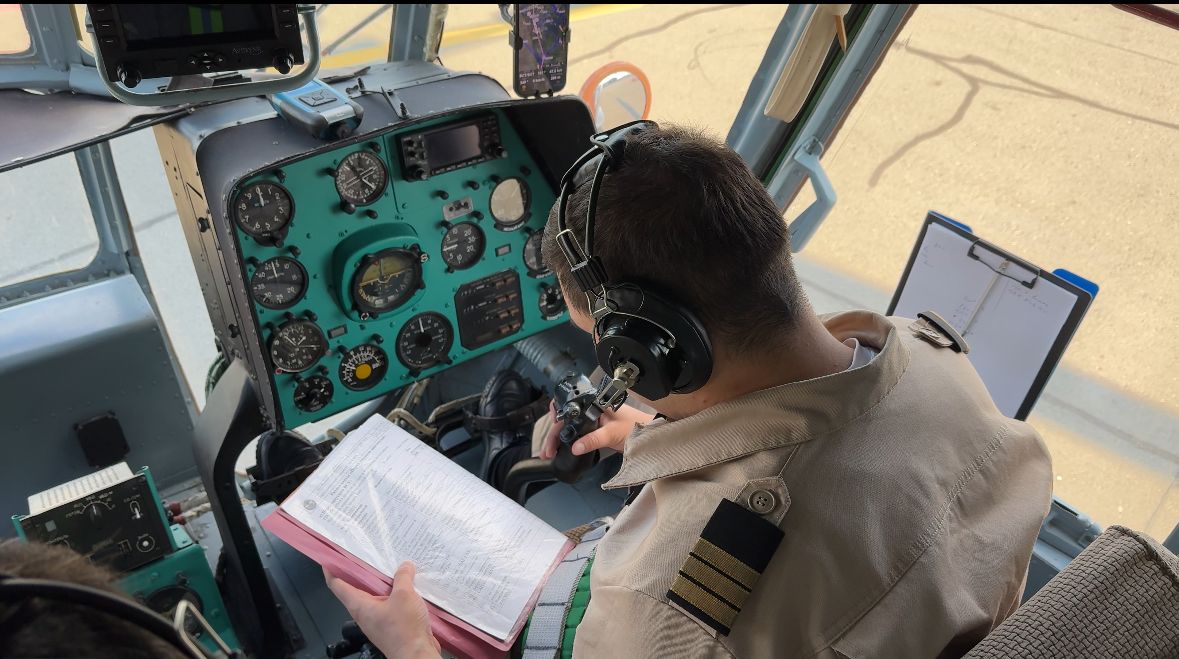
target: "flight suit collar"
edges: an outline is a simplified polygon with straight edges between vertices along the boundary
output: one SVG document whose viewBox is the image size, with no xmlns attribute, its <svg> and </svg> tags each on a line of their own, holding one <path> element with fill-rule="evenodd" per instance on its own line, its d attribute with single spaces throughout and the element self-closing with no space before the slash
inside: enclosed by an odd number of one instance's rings
<svg viewBox="0 0 1179 659">
<path fill-rule="evenodd" d="M 830 434 L 869 411 L 884 399 L 903 374 L 909 363 L 909 349 L 902 341 L 897 329 L 885 316 L 865 311 L 851 311 L 820 317 L 827 330 L 840 341 L 853 338 L 880 351 L 876 358 L 861 368 L 754 392 L 709 408 L 689 417 L 675 421 L 659 420 L 636 428 L 627 439 L 622 467 L 615 477 L 603 485 L 604 489 L 630 487 L 657 479 L 693 471 L 761 451 L 798 444 Z"/>
</svg>

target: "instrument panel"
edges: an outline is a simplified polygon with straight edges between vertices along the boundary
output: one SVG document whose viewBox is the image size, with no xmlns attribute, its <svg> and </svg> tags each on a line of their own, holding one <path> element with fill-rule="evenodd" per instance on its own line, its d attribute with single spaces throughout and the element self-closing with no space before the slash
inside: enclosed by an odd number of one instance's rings
<svg viewBox="0 0 1179 659">
<path fill-rule="evenodd" d="M 251 175 L 235 184 L 228 206 L 247 286 L 283 425 L 291 427 L 325 417 L 561 322 L 566 316 L 556 281 L 540 257 L 540 240 L 555 193 L 502 110 L 482 109 L 425 122 Z"/>
</svg>

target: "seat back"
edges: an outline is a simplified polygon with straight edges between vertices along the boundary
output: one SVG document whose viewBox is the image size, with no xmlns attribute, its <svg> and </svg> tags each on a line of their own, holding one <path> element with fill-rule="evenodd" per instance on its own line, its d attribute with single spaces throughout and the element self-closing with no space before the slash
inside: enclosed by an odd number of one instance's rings
<svg viewBox="0 0 1179 659">
<path fill-rule="evenodd" d="M 985 658 L 1134 657 L 1140 659 L 1170 659 L 1179 656 L 1179 558 L 1154 540 L 1123 527 L 1112 526 L 1103 533 L 1061 572 L 972 650 L 966 657 L 981 659 Z"/>
</svg>

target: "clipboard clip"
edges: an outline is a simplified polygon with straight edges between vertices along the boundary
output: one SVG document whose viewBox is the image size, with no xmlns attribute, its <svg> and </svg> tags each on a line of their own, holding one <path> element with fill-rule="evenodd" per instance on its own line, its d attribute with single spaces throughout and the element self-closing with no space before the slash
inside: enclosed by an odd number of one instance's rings
<svg viewBox="0 0 1179 659">
<path fill-rule="evenodd" d="M 1008 278 L 1019 283 L 1026 288 L 1032 289 L 1040 278 L 1041 270 L 1026 261 L 1003 250 L 982 239 L 975 239 L 968 248 L 967 256 L 983 264 L 997 275 Z M 976 248 L 981 248 L 1001 258 L 1003 262 L 1016 265 L 1023 270 L 1031 274 L 1031 278 L 1026 280 L 1008 272 L 1006 265 L 995 266 L 980 257 L 976 252 Z"/>
</svg>

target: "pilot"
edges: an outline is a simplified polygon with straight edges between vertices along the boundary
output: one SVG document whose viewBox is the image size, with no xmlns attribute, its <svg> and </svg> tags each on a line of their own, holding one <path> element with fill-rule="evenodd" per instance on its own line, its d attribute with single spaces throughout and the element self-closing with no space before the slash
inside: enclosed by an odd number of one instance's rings
<svg viewBox="0 0 1179 659">
<path fill-rule="evenodd" d="M 1000 414 L 968 360 L 966 342 L 934 314 L 919 322 L 859 310 L 818 317 L 811 309 L 792 263 L 787 228 L 775 203 L 737 154 L 723 144 L 687 128 L 646 126 L 627 134 L 623 161 L 607 170 L 596 206 L 593 254 L 599 256 L 611 283 L 636 282 L 700 321 L 712 345 L 711 376 L 696 391 L 645 401 L 659 413 L 651 416 L 627 406 L 603 417 L 600 428 L 573 444 L 574 454 L 608 447 L 624 452 L 620 470 L 603 488 L 628 488 L 628 502 L 598 544 L 588 565 L 589 601 L 579 624 L 546 649 L 525 638 L 526 656 L 559 656 L 571 640 L 573 657 L 926 657 L 962 655 L 1019 605 L 1035 537 L 1051 501 L 1051 461 L 1035 429 Z M 433 645 L 419 599 L 411 593 L 375 599 L 328 579 L 372 639 L 390 656 L 432 656 Z M 559 278 L 574 323 L 598 341 L 588 300 L 557 243 L 555 209 L 545 232 L 544 258 Z M 584 235 L 590 184 L 583 182 L 570 197 L 567 219 L 575 237 Z M 553 457 L 559 423 L 548 432 L 541 457 Z"/>
</svg>

